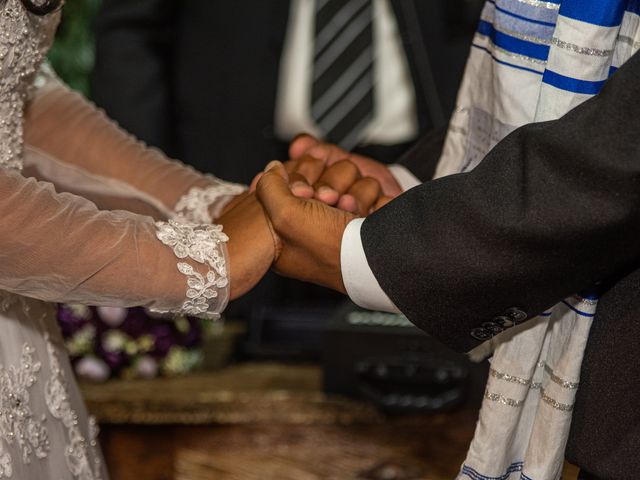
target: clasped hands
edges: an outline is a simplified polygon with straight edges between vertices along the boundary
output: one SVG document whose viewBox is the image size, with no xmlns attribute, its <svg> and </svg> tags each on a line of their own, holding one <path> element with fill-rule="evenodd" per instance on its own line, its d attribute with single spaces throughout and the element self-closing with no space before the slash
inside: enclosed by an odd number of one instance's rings
<svg viewBox="0 0 640 480">
<path fill-rule="evenodd" d="M 293 141 L 288 152 L 293 160 L 283 163 L 276 161 L 270 163 L 254 180 L 248 192 L 237 197 L 218 220 L 229 237 L 229 275 L 231 282 L 231 300 L 251 290 L 272 265 L 275 271 L 285 276 L 321 285 L 345 293 L 340 266 L 340 250 L 343 233 L 348 223 L 355 218 L 365 216 L 381 207 L 400 193 L 401 189 L 386 166 L 369 158 L 349 153 L 333 145 L 323 143 L 308 135 L 302 135 Z"/>
</svg>

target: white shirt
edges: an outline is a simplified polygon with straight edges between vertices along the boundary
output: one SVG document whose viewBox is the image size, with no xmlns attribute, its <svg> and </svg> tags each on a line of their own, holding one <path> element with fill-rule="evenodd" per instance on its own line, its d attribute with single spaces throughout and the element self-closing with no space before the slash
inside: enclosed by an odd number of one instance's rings
<svg viewBox="0 0 640 480">
<path fill-rule="evenodd" d="M 361 144 L 393 145 L 414 140 L 418 133 L 415 90 L 395 18 L 388 0 L 373 0 L 373 34 L 374 62 L 373 67 L 375 112 L 372 121 L 365 130 Z M 288 141 L 301 132 L 306 132 L 322 138 L 322 133 L 318 128 L 311 116 L 311 103 L 315 9 L 315 0 L 292 0 L 290 10 L 290 18 L 281 61 L 275 115 L 275 131 L 279 138 Z"/>
<path fill-rule="evenodd" d="M 395 18 L 388 0 L 373 0 L 374 94 L 376 109 L 374 118 L 365 131 L 363 144 L 372 143 L 383 145 L 397 144 L 410 141 L 418 135 L 415 90 Z M 311 94 L 312 88 L 315 0 L 292 0 L 290 10 L 290 18 L 281 60 L 275 118 L 275 131 L 281 139 L 288 141 L 300 132 L 306 132 L 318 136 L 322 135 L 311 116 Z M 343 235 L 341 250 L 341 266 L 344 284 L 351 299 L 361 307 L 379 311 L 398 312 L 397 308 L 381 288 L 368 264 L 360 236 L 360 228 L 364 219 L 357 219 L 349 223 Z M 408 190 L 421 182 L 401 165 L 391 165 L 390 169 L 403 190 Z"/>
<path fill-rule="evenodd" d="M 366 257 L 361 239 L 361 226 L 364 221 L 363 217 L 351 221 L 347 226 L 342 238 L 341 249 L 341 270 L 345 287 L 349 296 L 353 302 L 363 308 L 374 310 L 396 313 L 400 312 L 380 286 L 369 265 Z M 405 168 L 399 165 L 393 165 L 389 168 L 404 191 L 420 184 L 419 180 Z"/>
</svg>

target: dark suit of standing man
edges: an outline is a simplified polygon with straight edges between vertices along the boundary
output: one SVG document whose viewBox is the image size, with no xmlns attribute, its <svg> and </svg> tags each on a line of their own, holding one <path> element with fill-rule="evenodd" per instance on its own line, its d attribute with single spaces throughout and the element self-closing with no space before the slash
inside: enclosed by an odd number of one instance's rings
<svg viewBox="0 0 640 480">
<path fill-rule="evenodd" d="M 105 0 L 96 22 L 97 55 L 92 87 L 92 98 L 126 129 L 145 141 L 206 172 L 211 172 L 226 180 L 246 182 L 272 158 L 286 158 L 287 139 L 276 138 L 274 120 L 280 63 L 289 20 L 290 4 L 289 0 L 135 0 Z M 443 125 L 452 110 L 481 2 L 446 0 L 421 1 L 398 0 L 390 2 L 406 54 L 417 102 L 418 136 L 434 127 Z M 382 160 L 393 160 L 406 150 L 412 142 L 404 142 L 398 145 L 370 146 L 364 152 Z"/>
<path fill-rule="evenodd" d="M 459 352 L 470 351 L 500 330 L 498 317 L 508 315 L 518 324 L 536 316 L 566 297 L 602 281 L 602 292 L 585 352 L 566 454 L 568 460 L 584 469 L 584 480 L 637 480 L 640 469 L 640 352 L 640 145 L 640 55 L 636 54 L 608 81 L 601 93 L 556 121 L 531 124 L 518 129 L 497 145 L 474 171 L 430 181 L 442 147 L 442 135 L 426 135 L 400 162 L 425 181 L 364 220 L 361 231 L 362 244 L 370 267 L 384 292 L 412 322 Z M 496 318 L 490 330 L 482 327 Z"/>
</svg>

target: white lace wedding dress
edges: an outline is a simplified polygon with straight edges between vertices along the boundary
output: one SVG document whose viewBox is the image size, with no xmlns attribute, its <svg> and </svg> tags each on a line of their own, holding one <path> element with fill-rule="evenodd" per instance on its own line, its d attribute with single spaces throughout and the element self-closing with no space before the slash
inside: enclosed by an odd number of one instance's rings
<svg viewBox="0 0 640 480">
<path fill-rule="evenodd" d="M 145 306 L 162 311 L 173 311 L 215 317 L 224 307 L 228 296 L 225 236 L 211 221 L 230 197 L 243 189 L 198 173 L 133 140 L 77 94 L 72 93 L 51 74 L 43 74 L 40 65 L 59 21 L 59 12 L 39 18 L 27 12 L 19 0 L 0 1 L 0 179 L 0 303 L 0 477 L 27 480 L 108 478 L 96 439 L 96 423 L 88 417 L 65 351 L 50 302 L 73 302 L 97 305 Z"/>
</svg>

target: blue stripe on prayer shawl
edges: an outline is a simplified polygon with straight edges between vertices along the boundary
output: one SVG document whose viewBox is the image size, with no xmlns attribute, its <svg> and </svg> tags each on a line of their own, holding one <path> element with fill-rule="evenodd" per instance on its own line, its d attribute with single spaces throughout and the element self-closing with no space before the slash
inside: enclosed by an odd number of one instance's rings
<svg viewBox="0 0 640 480">
<path fill-rule="evenodd" d="M 517 32 L 523 35 L 541 39 L 542 41 L 537 43 L 550 42 L 555 30 L 555 25 L 551 26 L 547 25 L 542 25 L 538 23 L 533 23 L 513 16 L 496 9 L 495 11 L 493 20 L 487 18 L 486 20 L 494 24 L 495 28 L 501 31 L 506 31 Z"/>
<path fill-rule="evenodd" d="M 496 4 L 494 0 L 489 0 L 490 3 L 494 4 L 496 10 L 500 12 L 518 19 L 537 24 L 551 27 L 555 27 L 556 23 L 554 22 L 550 22 L 531 18 L 508 10 Z"/>
<path fill-rule="evenodd" d="M 559 9 L 559 4 L 556 4 L 555 8 L 547 8 L 546 1 L 540 3 L 539 5 L 534 3 L 530 0 L 495 0 L 497 6 L 516 14 L 539 21 L 550 22 L 554 22 L 557 20 Z"/>
<path fill-rule="evenodd" d="M 472 47 L 476 48 L 485 52 L 488 53 L 495 62 L 500 64 L 506 66 L 516 69 L 525 71 L 539 75 L 543 75 L 541 71 L 537 71 L 529 68 L 513 64 L 501 60 L 495 57 L 491 51 L 485 47 L 476 44 L 472 44 Z"/>
<path fill-rule="evenodd" d="M 609 76 L 613 75 L 616 71 L 617 71 L 618 67 L 612 66 L 610 66 L 609 72 Z"/>
<path fill-rule="evenodd" d="M 508 467 L 505 474 L 496 477 L 494 476 L 487 476 L 480 473 L 471 467 L 467 465 L 463 465 L 460 473 L 468 477 L 473 480 L 506 480 L 513 473 L 522 471 L 524 464 L 523 462 L 515 462 Z"/>
<path fill-rule="evenodd" d="M 594 95 L 598 93 L 605 84 L 606 80 L 598 81 L 589 81 L 581 80 L 565 76 L 547 69 L 543 76 L 543 82 L 560 89 L 576 93 L 583 94 Z"/>
<path fill-rule="evenodd" d="M 595 313 L 589 313 L 579 310 L 575 307 L 567 302 L 567 301 L 564 300 L 560 303 L 562 303 L 570 309 L 580 315 L 588 318 L 592 318 L 595 317 Z"/>
<path fill-rule="evenodd" d="M 510 52 L 540 60 L 547 61 L 549 50 L 549 45 L 543 45 L 519 39 L 496 30 L 492 24 L 486 21 L 481 20 L 478 27 L 478 33 L 488 36 L 493 42 L 497 46 Z"/>
<path fill-rule="evenodd" d="M 560 15 L 569 18 L 600 26 L 617 26 L 621 24 L 622 17 L 628 2 L 625 0 L 598 0 L 586 2 L 583 0 L 564 0 L 561 5 L 560 11 Z"/>
</svg>

